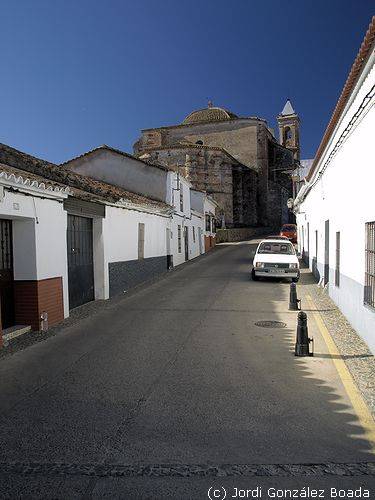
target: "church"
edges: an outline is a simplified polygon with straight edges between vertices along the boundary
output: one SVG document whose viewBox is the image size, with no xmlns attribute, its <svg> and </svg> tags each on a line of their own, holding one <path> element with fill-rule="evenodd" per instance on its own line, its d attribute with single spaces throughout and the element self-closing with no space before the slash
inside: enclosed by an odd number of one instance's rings
<svg viewBox="0 0 375 500">
<path fill-rule="evenodd" d="M 290 221 L 291 216 L 287 207 L 287 199 L 292 196 L 292 184 L 291 175 L 300 157 L 299 129 L 300 121 L 289 99 L 277 119 L 279 130 L 279 142 L 265 119 L 254 116 L 241 117 L 226 109 L 214 106 L 210 101 L 208 107 L 191 112 L 180 124 L 141 130 L 141 136 L 134 145 L 134 153 L 137 157 L 172 168 L 177 168 L 180 173 L 189 179 L 195 189 L 205 191 L 213 197 L 220 207 L 218 222 L 219 226 L 228 228 L 237 227 L 268 226 L 277 229 L 282 224 Z"/>
</svg>

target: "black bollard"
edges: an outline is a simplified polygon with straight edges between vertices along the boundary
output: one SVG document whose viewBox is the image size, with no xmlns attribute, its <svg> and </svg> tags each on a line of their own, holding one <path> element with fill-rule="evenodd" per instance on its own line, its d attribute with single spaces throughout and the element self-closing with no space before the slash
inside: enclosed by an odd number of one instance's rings
<svg viewBox="0 0 375 500">
<path fill-rule="evenodd" d="M 295 351 L 295 356 L 312 356 L 313 354 L 309 352 L 309 343 L 313 340 L 308 337 L 307 317 L 306 312 L 300 311 L 298 315 L 297 334 L 296 338 Z"/>
<path fill-rule="evenodd" d="M 289 310 L 291 310 L 295 311 L 299 310 L 299 304 L 300 300 L 297 298 L 297 294 L 296 285 L 293 281 L 290 285 L 290 291 Z"/>
</svg>

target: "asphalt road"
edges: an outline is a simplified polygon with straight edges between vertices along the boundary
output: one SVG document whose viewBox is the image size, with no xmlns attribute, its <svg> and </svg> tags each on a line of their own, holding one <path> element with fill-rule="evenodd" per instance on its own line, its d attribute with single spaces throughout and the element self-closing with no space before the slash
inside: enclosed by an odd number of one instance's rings
<svg viewBox="0 0 375 500">
<path fill-rule="evenodd" d="M 374 475 L 368 475 L 374 457 L 332 361 L 327 355 L 301 359 L 292 356 L 297 313 L 288 311 L 289 284 L 285 282 L 252 282 L 250 278 L 250 244 L 224 246 L 171 273 L 167 277 L 60 331 L 57 335 L 0 361 L 0 498 L 157 498 L 207 498 L 208 488 L 213 498 L 231 497 L 236 498 L 236 488 L 253 490 L 237 498 L 290 498 L 268 496 L 267 488 L 318 488 L 324 490 L 325 498 L 332 498 L 330 488 L 370 488 L 375 499 Z M 263 320 L 283 321 L 286 327 L 273 329 L 257 327 L 254 323 Z M 311 324 L 318 351 L 324 352 L 324 344 Z M 254 488 L 261 488 L 262 496 L 255 497 Z"/>
</svg>

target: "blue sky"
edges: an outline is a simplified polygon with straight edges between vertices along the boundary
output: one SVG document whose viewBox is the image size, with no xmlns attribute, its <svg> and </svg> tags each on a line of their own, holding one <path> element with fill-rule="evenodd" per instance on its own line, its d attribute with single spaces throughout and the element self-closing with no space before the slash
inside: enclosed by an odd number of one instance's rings
<svg viewBox="0 0 375 500">
<path fill-rule="evenodd" d="M 275 127 L 275 118 L 289 96 L 301 119 L 302 158 L 313 157 L 375 9 L 372 0 L 291 0 L 285 1 L 225 0 L 0 0 L 1 12 L 0 48 L 1 57 L 0 100 L 0 141 L 37 156 L 59 163 L 103 143 L 131 152 L 140 129 L 180 123 L 190 111 L 207 106 L 207 98 L 241 116 L 259 116 L 267 119 L 271 127 Z"/>
</svg>

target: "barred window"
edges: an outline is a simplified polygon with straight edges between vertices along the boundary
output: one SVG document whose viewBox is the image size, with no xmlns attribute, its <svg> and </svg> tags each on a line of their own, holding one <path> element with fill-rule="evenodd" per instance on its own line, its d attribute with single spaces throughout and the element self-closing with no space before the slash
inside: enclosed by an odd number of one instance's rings
<svg viewBox="0 0 375 500">
<path fill-rule="evenodd" d="M 181 227 L 182 226 L 178 225 L 178 253 L 181 253 Z"/>
<path fill-rule="evenodd" d="M 205 216 L 205 226 L 206 232 L 210 232 L 211 230 L 211 223 L 210 216 L 211 215 L 207 214 Z"/>
<path fill-rule="evenodd" d="M 339 287 L 340 285 L 340 232 L 336 232 L 336 258 L 335 277 L 335 286 Z"/>
<path fill-rule="evenodd" d="M 180 211 L 183 212 L 184 210 L 183 193 L 183 187 L 181 183 L 180 186 Z"/>
<path fill-rule="evenodd" d="M 364 303 L 369 305 L 375 308 L 375 221 L 365 223 L 366 231 L 365 261 L 365 276 L 364 299 Z"/>
</svg>

